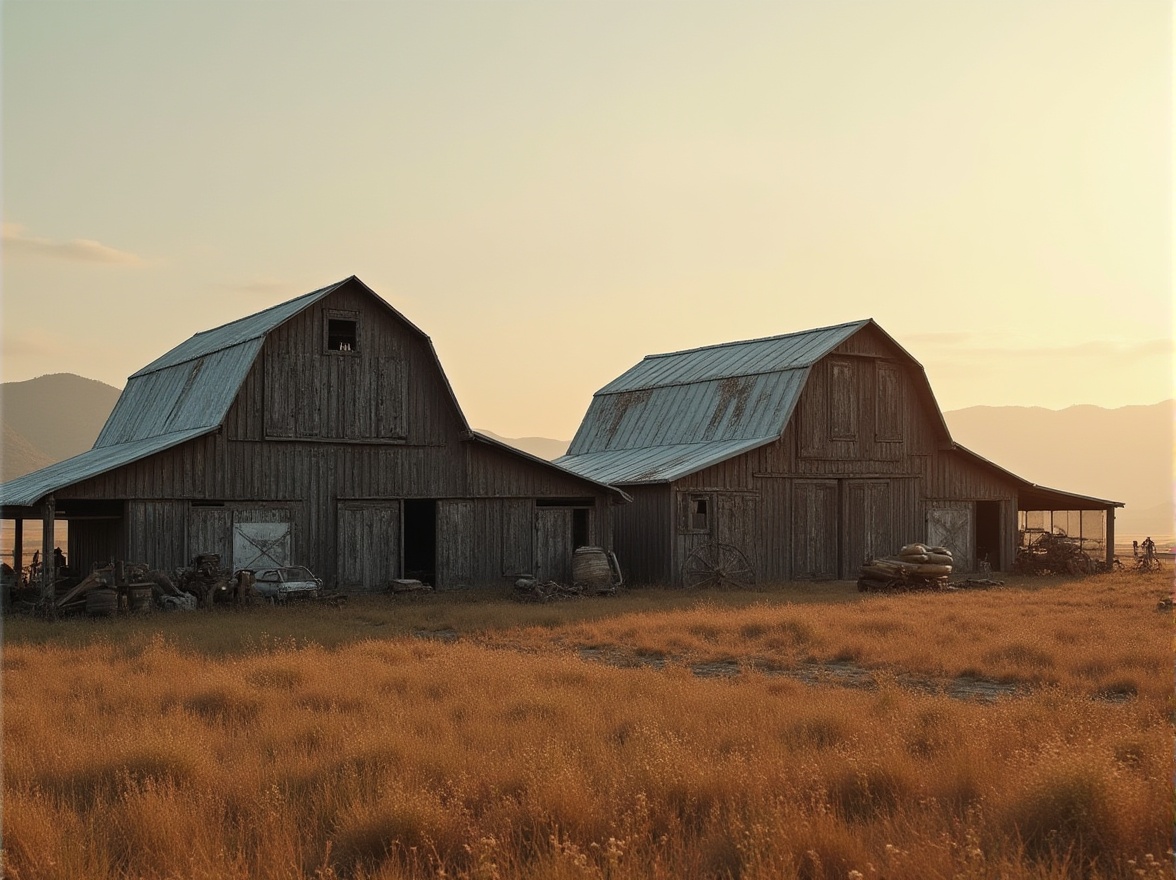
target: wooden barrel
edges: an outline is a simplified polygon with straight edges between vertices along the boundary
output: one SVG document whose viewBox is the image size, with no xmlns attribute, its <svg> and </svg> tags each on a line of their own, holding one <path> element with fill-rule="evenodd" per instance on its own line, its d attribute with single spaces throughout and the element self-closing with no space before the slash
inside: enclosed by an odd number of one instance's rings
<svg viewBox="0 0 1176 880">
<path fill-rule="evenodd" d="M 85 608 L 88 615 L 95 616 L 114 616 L 118 608 L 118 595 L 116 590 L 112 588 L 100 587 L 89 590 L 86 594 Z"/>
<path fill-rule="evenodd" d="M 575 550 L 572 563 L 572 583 L 589 587 L 607 587 L 611 585 L 612 575 L 606 551 L 600 547 L 583 546 Z"/>
<path fill-rule="evenodd" d="M 137 586 L 129 588 L 129 610 L 132 612 L 147 612 L 152 610 L 153 604 L 153 591 L 151 586 Z"/>
</svg>

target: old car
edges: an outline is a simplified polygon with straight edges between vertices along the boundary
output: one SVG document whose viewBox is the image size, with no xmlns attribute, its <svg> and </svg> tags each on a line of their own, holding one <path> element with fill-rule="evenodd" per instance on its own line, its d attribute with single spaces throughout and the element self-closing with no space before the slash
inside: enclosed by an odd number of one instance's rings
<svg viewBox="0 0 1176 880">
<path fill-rule="evenodd" d="M 274 569 L 261 569 L 256 571 L 254 589 L 258 595 L 273 602 L 284 602 L 290 599 L 318 598 L 323 585 L 321 580 L 316 577 L 305 566 L 288 566 Z"/>
</svg>

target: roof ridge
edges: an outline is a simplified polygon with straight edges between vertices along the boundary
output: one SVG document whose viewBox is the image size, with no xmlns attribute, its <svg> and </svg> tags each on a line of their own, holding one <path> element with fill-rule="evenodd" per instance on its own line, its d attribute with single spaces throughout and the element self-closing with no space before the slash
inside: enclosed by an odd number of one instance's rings
<svg viewBox="0 0 1176 880">
<path fill-rule="evenodd" d="M 287 307 L 299 300 L 314 297 L 325 293 L 356 277 L 352 275 L 345 279 L 324 286 L 318 289 L 282 301 L 260 310 L 227 322 L 221 325 L 196 332 L 189 340 L 222 330 L 232 325 L 256 318 L 276 309 Z M 265 332 L 257 334 L 257 336 L 265 335 Z M 255 336 L 248 339 L 258 338 Z"/>
<path fill-rule="evenodd" d="M 837 324 L 748 339 L 738 340 L 712 344 L 677 351 L 647 354 L 642 360 L 647 360 L 689 354 L 697 352 L 778 340 L 801 335 L 823 332 L 853 326 L 863 327 L 874 320 L 871 317 Z"/>
</svg>

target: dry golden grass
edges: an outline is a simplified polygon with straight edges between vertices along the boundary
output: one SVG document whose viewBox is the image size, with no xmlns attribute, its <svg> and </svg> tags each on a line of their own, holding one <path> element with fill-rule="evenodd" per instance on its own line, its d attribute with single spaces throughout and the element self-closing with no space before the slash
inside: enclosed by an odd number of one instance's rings
<svg viewBox="0 0 1176 880">
<path fill-rule="evenodd" d="M 373 601 L 339 612 L 310 609 L 166 616 L 102 624 L 17 622 L 6 627 L 4 654 L 4 859 L 11 878 L 610 878 L 915 878 L 1171 877 L 1171 616 L 1153 610 L 1162 581 L 1093 579 L 957 596 L 858 598 L 839 586 L 698 599 L 664 593 L 540 608 L 441 597 L 390 608 Z M 664 670 L 618 668 L 581 661 L 568 648 L 588 644 L 626 646 L 671 656 L 753 655 L 781 660 L 836 657 L 851 643 L 862 646 L 855 659 L 883 670 L 877 691 L 812 686 L 752 670 L 727 680 L 700 679 L 672 661 Z M 944 675 L 975 665 L 977 673 L 1043 683 L 1033 694 L 990 704 L 907 691 L 885 675 L 914 669 Z M 1064 634 L 1073 631 L 1108 672 L 1078 675 Z M 1133 695 L 1115 702 L 1097 697 L 1115 675 L 1136 677 Z M 450 644 L 411 637 L 414 630 L 452 630 L 468 636 Z M 1031 675 L 1034 652 L 1051 659 L 1049 674 Z M 1112 669 L 1123 658 L 1134 664 L 1129 673 Z M 952 614 L 975 625 L 951 627 Z"/>
</svg>

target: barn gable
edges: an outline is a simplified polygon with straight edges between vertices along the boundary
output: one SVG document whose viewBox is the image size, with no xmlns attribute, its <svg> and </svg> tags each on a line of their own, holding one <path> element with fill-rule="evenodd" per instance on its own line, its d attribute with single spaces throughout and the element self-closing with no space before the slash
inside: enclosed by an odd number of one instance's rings
<svg viewBox="0 0 1176 880">
<path fill-rule="evenodd" d="M 823 439 L 828 402 L 810 390 L 813 370 L 825 370 L 828 356 L 844 354 L 848 369 L 857 369 L 854 357 L 887 357 L 897 370 L 913 370 L 920 398 L 930 401 L 944 439 L 948 435 L 920 366 L 870 319 L 808 331 L 650 356 L 598 391 L 566 455 L 556 462 L 576 472 L 617 485 L 671 482 L 780 439 L 804 400 L 809 406 L 800 419 L 805 428 L 817 427 Z M 813 416 L 819 407 L 820 421 Z"/>
</svg>

